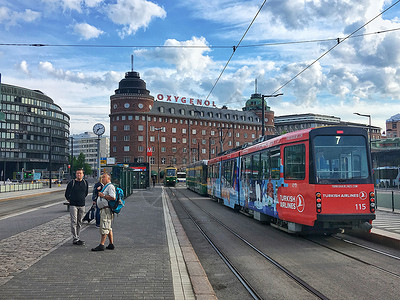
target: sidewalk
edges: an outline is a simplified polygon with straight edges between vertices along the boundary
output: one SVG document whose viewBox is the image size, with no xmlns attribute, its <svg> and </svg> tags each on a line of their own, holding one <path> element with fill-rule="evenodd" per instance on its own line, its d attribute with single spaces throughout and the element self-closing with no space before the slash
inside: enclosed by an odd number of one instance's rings
<svg viewBox="0 0 400 300">
<path fill-rule="evenodd" d="M 19 236 L 0 241 L 0 299 L 52 299 L 56 298 L 99 299 L 113 298 L 126 299 L 214 299 L 215 295 L 196 256 L 162 187 L 158 186 L 147 190 L 136 191 L 126 199 L 126 205 L 120 215 L 116 216 L 113 225 L 115 250 L 106 250 L 102 252 L 93 252 L 89 250 L 98 245 L 100 240 L 99 230 L 92 224 L 86 225 L 80 238 L 86 242 L 85 246 L 72 245 L 68 214 L 31 230 L 18 234 Z M 48 190 L 40 192 L 54 192 L 53 188 Z M 7 262 L 1 259 L 7 255 Z M 6 274 L 6 278 L 1 278 L 2 274 Z M 22 245 L 16 245 L 22 240 Z"/>
</svg>

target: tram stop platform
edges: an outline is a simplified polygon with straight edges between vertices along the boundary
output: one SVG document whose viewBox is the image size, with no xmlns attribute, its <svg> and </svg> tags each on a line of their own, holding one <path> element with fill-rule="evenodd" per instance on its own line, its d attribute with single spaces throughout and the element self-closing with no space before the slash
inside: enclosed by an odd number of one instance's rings
<svg viewBox="0 0 400 300">
<path fill-rule="evenodd" d="M 40 225 L 24 230 L 13 229 L 19 232 L 0 241 L 0 299 L 60 299 L 64 298 L 87 299 L 104 299 L 108 298 L 129 299 L 216 299 L 215 294 L 199 261 L 179 221 L 163 187 L 159 186 L 145 190 L 138 190 L 126 199 L 126 205 L 120 215 L 115 217 L 113 224 L 115 250 L 106 250 L 102 252 L 94 252 L 90 250 L 99 244 L 100 234 L 93 221 L 89 224 L 86 223 L 80 237 L 86 242 L 84 246 L 73 245 L 70 230 L 70 218 L 63 205 L 65 186 L 53 188 L 0 194 L 0 202 L 37 195 L 52 193 L 60 193 L 60 201 L 53 206 L 58 216 Z M 400 212 L 382 211 L 378 209 L 370 236 L 376 239 L 388 241 L 400 247 Z M 33 214 L 49 214 L 45 208 L 16 216 L 0 217 L 0 226 L 18 226 L 22 218 L 28 218 Z M 87 210 L 91 204 L 90 197 L 87 197 Z"/>
<path fill-rule="evenodd" d="M 138 190 L 126 198 L 126 205 L 121 213 L 114 218 L 113 227 L 115 249 L 96 252 L 90 251 L 100 243 L 99 229 L 95 227 L 94 220 L 84 228 L 80 235 L 85 244 L 84 246 L 73 245 L 70 229 L 70 218 L 61 202 L 54 206 L 62 212 L 62 216 L 43 224 L 0 241 L 0 299 L 57 299 L 64 298 L 87 299 L 105 299 L 109 298 L 126 299 L 216 299 L 215 294 L 197 257 L 188 239 L 162 186 L 157 186 L 146 190 Z M 62 187 L 35 191 L 13 192 L 10 198 L 27 197 L 29 193 L 64 193 Z M 0 218 L 0 222 L 10 222 L 12 218 Z M 91 205 L 90 196 L 87 200 L 87 210 Z M 0 194 L 0 201 L 5 201 L 6 197 Z M 22 215 L 29 218 L 29 213 Z"/>
</svg>

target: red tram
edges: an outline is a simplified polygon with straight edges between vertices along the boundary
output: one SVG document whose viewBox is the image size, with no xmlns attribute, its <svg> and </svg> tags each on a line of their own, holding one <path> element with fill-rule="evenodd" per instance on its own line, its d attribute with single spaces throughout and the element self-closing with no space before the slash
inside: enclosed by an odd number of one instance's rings
<svg viewBox="0 0 400 300">
<path fill-rule="evenodd" d="M 319 232 L 332 233 L 340 230 L 357 229 L 370 230 L 372 221 L 375 217 L 375 203 L 370 151 L 367 134 L 364 129 L 345 126 L 336 126 L 307 129 L 290 133 L 208 160 L 207 191 L 210 196 L 222 200 L 224 204 L 237 210 L 241 209 L 251 214 L 260 221 L 268 221 L 273 225 L 292 233 L 307 232 Z"/>
</svg>

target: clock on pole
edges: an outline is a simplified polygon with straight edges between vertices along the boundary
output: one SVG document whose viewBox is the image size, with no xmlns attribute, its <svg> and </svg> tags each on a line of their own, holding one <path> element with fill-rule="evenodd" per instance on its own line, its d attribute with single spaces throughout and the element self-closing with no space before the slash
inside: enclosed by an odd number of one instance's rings
<svg viewBox="0 0 400 300">
<path fill-rule="evenodd" d="M 93 126 L 93 131 L 96 135 L 100 136 L 105 133 L 105 128 L 103 124 L 99 123 L 98 123 Z"/>
</svg>

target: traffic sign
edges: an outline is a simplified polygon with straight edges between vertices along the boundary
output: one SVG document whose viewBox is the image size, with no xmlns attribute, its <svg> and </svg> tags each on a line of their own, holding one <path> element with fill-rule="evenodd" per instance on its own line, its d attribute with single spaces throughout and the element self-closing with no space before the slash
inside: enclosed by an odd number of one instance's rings
<svg viewBox="0 0 400 300">
<path fill-rule="evenodd" d="M 152 147 L 147 147 L 147 156 L 152 156 Z"/>
</svg>

